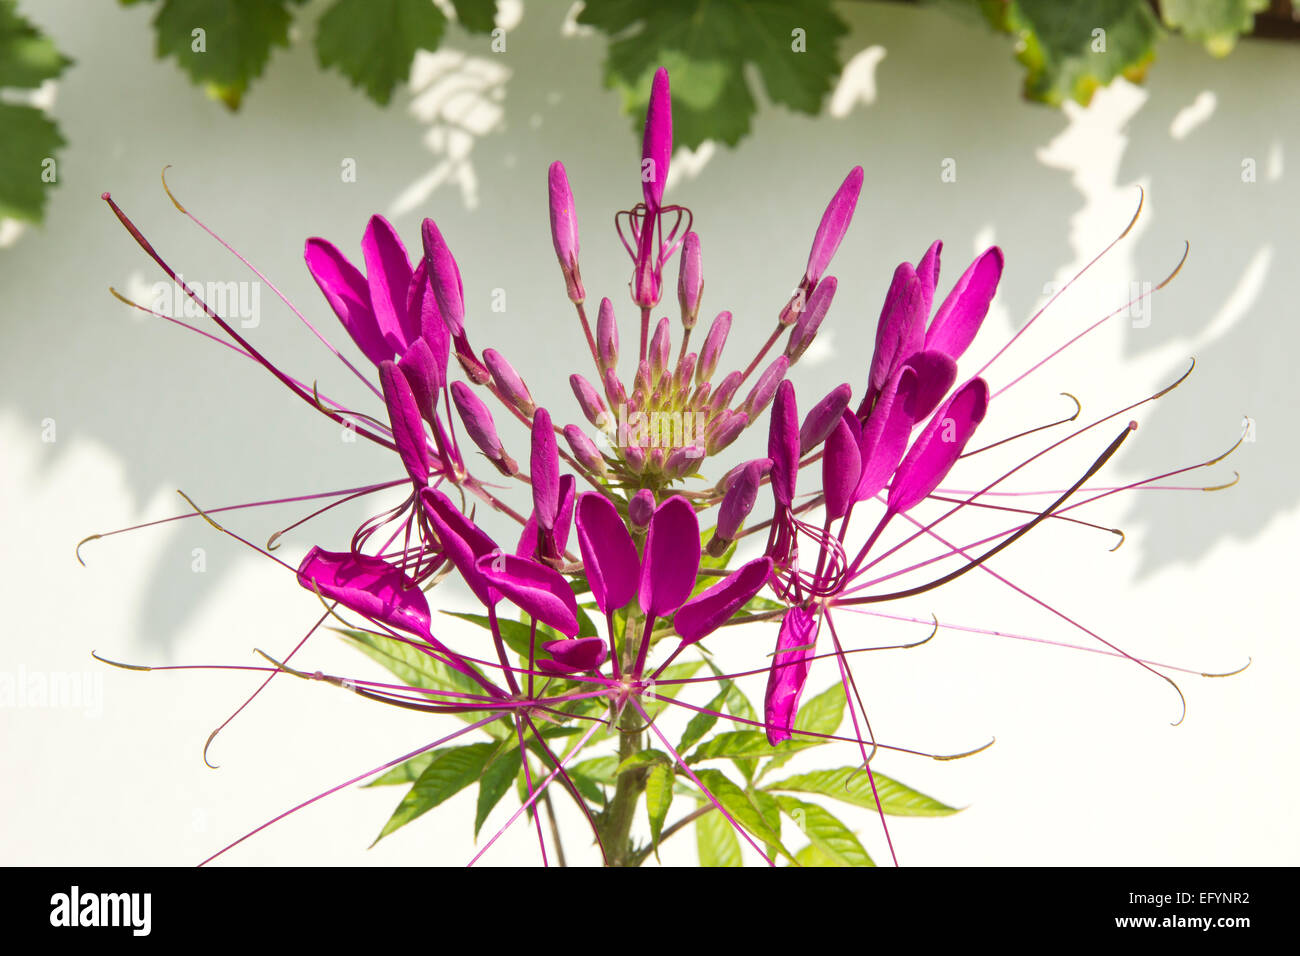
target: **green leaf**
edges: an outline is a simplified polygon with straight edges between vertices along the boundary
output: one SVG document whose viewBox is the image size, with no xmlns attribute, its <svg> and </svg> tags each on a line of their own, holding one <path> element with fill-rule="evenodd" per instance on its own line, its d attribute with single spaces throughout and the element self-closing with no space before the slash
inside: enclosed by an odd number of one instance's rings
<svg viewBox="0 0 1300 956">
<path fill-rule="evenodd" d="M 449 749 L 439 754 L 424 770 L 419 778 L 404 797 L 376 839 L 375 843 L 456 794 L 481 776 L 487 763 L 500 745 L 484 742 Z"/>
<path fill-rule="evenodd" d="M 652 846 L 657 849 L 665 820 L 673 799 L 674 768 L 670 763 L 655 763 L 647 777 L 645 790 L 647 811 L 649 818 L 652 842 Z"/>
<path fill-rule="evenodd" d="M 772 846 L 788 857 L 792 858 L 782 845 L 779 831 L 771 827 L 744 791 L 720 771 L 708 769 L 694 771 L 700 782 L 711 792 L 717 801 L 735 820 L 755 837 Z"/>
<path fill-rule="evenodd" d="M 221 100 L 231 109 L 237 109 L 249 84 L 264 71 L 273 46 L 288 47 L 288 29 L 291 19 L 286 0 L 164 0 L 153 22 L 157 37 L 158 58 L 173 57 L 194 82 L 205 87 L 210 97 Z"/>
<path fill-rule="evenodd" d="M 38 87 L 47 80 L 56 78 L 73 61 L 59 52 L 53 42 L 17 12 L 15 0 L 0 0 L 0 88 L 9 87 L 30 89 Z M 5 125 L 7 139 L 9 127 Z"/>
<path fill-rule="evenodd" d="M 1217 57 L 1226 56 L 1233 48 L 1239 35 L 1249 34 L 1253 30 L 1255 14 L 1268 9 L 1268 0 L 1164 0 L 1160 5 L 1161 15 L 1166 25 L 1179 30 L 1188 38 L 1202 43 L 1211 54 Z"/>
<path fill-rule="evenodd" d="M 699 862 L 702 867 L 739 867 L 743 865 L 739 840 L 730 823 L 714 808 L 695 821 L 696 840 Z"/>
<path fill-rule="evenodd" d="M 458 21 L 464 29 L 472 33 L 489 33 L 495 28 L 496 6 L 495 0 L 451 0 Z"/>
<path fill-rule="evenodd" d="M 428 766 L 440 754 L 445 753 L 447 748 L 441 748 L 415 756 L 394 767 L 380 776 L 363 785 L 364 788 L 414 783 Z"/>
<path fill-rule="evenodd" d="M 987 17 L 994 26 L 1017 37 L 1020 43 L 1017 58 L 1027 69 L 1024 91 L 1025 97 L 1058 106 L 1068 98 L 1087 106 L 1095 90 L 1120 76 L 1140 83 L 1154 55 L 1154 44 L 1160 28 L 1147 0 L 1096 0 L 1090 3 L 1063 3 L 1058 0 L 980 0 Z"/>
<path fill-rule="evenodd" d="M 336 68 L 377 103 L 387 105 L 396 86 L 407 81 L 416 51 L 420 49 L 433 50 L 440 44 L 446 25 L 446 17 L 431 0 L 336 0 L 319 22 L 316 38 L 316 50 L 322 68 Z"/>
<path fill-rule="evenodd" d="M 671 758 L 664 752 L 652 748 L 640 751 L 623 760 L 617 767 L 615 776 L 620 776 L 628 771 L 657 764 L 672 763 Z"/>
<path fill-rule="evenodd" d="M 794 723 L 794 730 L 815 734 L 834 734 L 840 727 L 847 701 L 842 683 L 835 683 L 827 690 L 804 703 L 800 707 Z"/>
<path fill-rule="evenodd" d="M 480 778 L 474 829 L 474 835 L 476 840 L 483 824 L 495 806 L 510 788 L 512 782 L 522 769 L 520 751 L 516 748 L 495 757 L 487 767 Z"/>
<path fill-rule="evenodd" d="M 0 128 L 3 132 L 4 145 L 0 152 L 0 218 L 9 217 L 35 222 L 42 218 L 47 196 L 47 170 L 57 173 L 55 154 L 66 143 L 56 124 L 40 110 L 33 107 L 0 102 Z"/>
<path fill-rule="evenodd" d="M 726 701 L 729 691 L 729 687 L 725 686 L 705 706 L 703 710 L 694 714 L 688 723 L 681 739 L 676 749 L 679 754 L 683 754 L 705 736 L 716 725 L 718 718 L 716 713 L 721 711 Z M 709 713 L 703 711 L 714 711 Z"/>
<path fill-rule="evenodd" d="M 795 775 L 766 785 L 766 790 L 814 793 L 873 810 L 877 808 L 867 771 L 854 767 L 843 767 L 831 770 L 824 770 Z M 873 772 L 875 786 L 886 814 L 901 816 L 943 816 L 958 812 L 958 808 L 953 808 L 877 772 Z"/>
<path fill-rule="evenodd" d="M 824 740 L 813 738 L 791 738 L 775 746 L 768 742 L 765 731 L 746 731 L 723 732 L 699 745 L 687 759 L 687 763 L 695 763 L 710 759 L 726 758 L 733 759 L 755 758 L 776 755 L 791 755 L 805 749 L 823 744 Z"/>
<path fill-rule="evenodd" d="M 604 71 L 606 85 L 619 91 L 637 132 L 641 129 L 653 74 L 661 65 L 670 71 L 675 144 L 695 148 L 708 138 L 734 145 L 748 132 L 756 106 L 745 72 L 753 67 L 770 101 L 807 114 L 815 114 L 842 68 L 835 45 L 848 28 L 832 8 L 831 0 L 603 0 L 586 4 L 577 21 L 599 28 L 612 35 Z"/>
<path fill-rule="evenodd" d="M 776 798 L 779 806 L 811 841 L 812 854 L 807 854 L 805 849 L 795 856 L 800 865 L 865 867 L 875 865 L 853 832 L 837 818 L 823 807 L 783 795 Z"/>
</svg>

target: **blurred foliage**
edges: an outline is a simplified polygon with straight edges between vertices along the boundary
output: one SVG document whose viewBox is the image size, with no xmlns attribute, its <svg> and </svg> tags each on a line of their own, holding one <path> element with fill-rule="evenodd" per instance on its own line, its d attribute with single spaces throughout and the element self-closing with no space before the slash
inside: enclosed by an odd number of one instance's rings
<svg viewBox="0 0 1300 956">
<path fill-rule="evenodd" d="M 671 71 L 676 143 L 690 148 L 712 139 L 734 146 L 748 133 L 761 100 L 814 116 L 836 83 L 850 50 L 843 49 L 849 0 L 587 0 L 576 20 L 606 35 L 609 45 L 603 71 L 604 84 L 617 92 L 633 127 L 639 129 L 654 69 L 662 65 Z M 1119 77 L 1140 83 L 1152 63 L 1162 31 L 1174 31 L 1220 57 L 1231 51 L 1239 37 L 1253 33 L 1300 39 L 1293 0 L 980 0 L 912 0 L 953 15 L 979 19 L 1015 39 L 1016 57 L 1025 69 L 1024 96 L 1053 106 L 1071 100 L 1087 105 L 1096 89 Z M 338 71 L 376 103 L 385 106 L 408 77 L 417 51 L 438 49 L 448 31 L 449 13 L 469 34 L 490 35 L 493 51 L 505 50 L 504 33 L 496 30 L 497 0 L 327 0 L 311 37 L 321 68 Z M 236 110 L 276 49 L 294 41 L 294 22 L 307 0 L 117 0 L 123 6 L 152 5 L 156 56 L 171 60 L 212 98 Z M 57 181 L 56 153 L 65 142 L 55 122 L 25 94 L 58 77 L 71 61 L 17 10 L 17 0 L 0 0 L 0 216 L 39 222 L 50 184 Z"/>
</svg>

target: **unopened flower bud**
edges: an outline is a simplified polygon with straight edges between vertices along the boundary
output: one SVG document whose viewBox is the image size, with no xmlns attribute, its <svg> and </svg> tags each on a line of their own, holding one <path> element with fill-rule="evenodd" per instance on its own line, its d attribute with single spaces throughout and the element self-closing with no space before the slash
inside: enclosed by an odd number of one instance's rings
<svg viewBox="0 0 1300 956">
<path fill-rule="evenodd" d="M 833 390 L 809 411 L 799 431 L 800 456 L 805 455 L 820 445 L 836 427 L 851 398 L 852 388 L 848 383 L 844 383 Z"/>
<path fill-rule="evenodd" d="M 679 273 L 678 294 L 683 328 L 688 329 L 693 328 L 697 320 L 703 285 L 701 252 L 699 237 L 695 232 L 688 232 L 684 238 L 679 261 Z"/>
<path fill-rule="evenodd" d="M 628 505 L 629 519 L 633 525 L 639 528 L 643 528 L 647 526 L 655 510 L 655 498 L 651 490 L 642 488 L 630 499 Z"/>
<path fill-rule="evenodd" d="M 503 398 L 526 415 L 530 417 L 535 409 L 535 403 L 525 384 L 507 360 L 496 350 L 489 348 L 482 353 L 483 363 L 491 373 L 493 382 Z"/>
<path fill-rule="evenodd" d="M 627 404 L 627 398 L 626 391 L 614 368 L 605 369 L 603 380 L 606 397 L 611 407 L 619 407 Z"/>
<path fill-rule="evenodd" d="M 675 383 L 679 390 L 690 386 L 698 360 L 698 355 L 694 352 L 690 352 L 685 355 L 679 369 L 675 375 Z"/>
<path fill-rule="evenodd" d="M 611 302 L 608 298 L 602 298 L 599 308 L 596 337 L 599 365 L 602 373 L 617 366 L 618 358 L 618 329 Z"/>
<path fill-rule="evenodd" d="M 809 298 L 803 311 L 799 314 L 787 344 L 785 354 L 792 363 L 797 361 L 811 344 L 832 302 L 837 286 L 837 280 L 832 276 L 827 276 L 819 282 Z"/>
<path fill-rule="evenodd" d="M 593 386 L 582 376 L 576 373 L 570 376 L 570 385 L 584 415 L 592 425 L 602 430 L 608 430 L 612 424 L 610 413 L 603 400 Z"/>
<path fill-rule="evenodd" d="M 595 444 L 577 425 L 569 424 L 564 427 L 563 432 L 572 452 L 573 456 L 578 463 L 589 471 L 603 477 L 606 473 L 606 464 Z"/>
<path fill-rule="evenodd" d="M 776 358 L 761 375 L 744 402 L 742 408 L 752 419 L 756 419 L 766 408 L 771 401 L 779 385 L 784 379 L 789 367 L 789 360 L 782 354 Z"/>
<path fill-rule="evenodd" d="M 739 467 L 730 483 L 719 507 L 717 524 L 713 537 L 710 541 L 708 551 L 713 556 L 720 556 L 735 538 L 744 522 L 754 507 L 763 477 L 764 465 L 769 460 L 761 459 L 748 462 Z"/>
<path fill-rule="evenodd" d="M 578 264 L 579 241 L 573 198 L 563 164 L 557 161 L 552 164 L 549 171 L 550 222 L 554 246 L 565 280 L 569 298 L 575 303 L 582 303 L 585 299 L 585 291 L 582 284 Z"/>
<path fill-rule="evenodd" d="M 665 315 L 658 323 L 650 340 L 648 352 L 650 383 L 657 384 L 670 360 L 671 352 L 671 344 L 668 319 Z"/>
<path fill-rule="evenodd" d="M 696 379 L 700 384 L 709 381 L 715 370 L 728 335 L 732 319 L 731 312 L 723 311 L 716 316 L 711 325 L 700 352 L 700 358 L 696 368 Z"/>
<path fill-rule="evenodd" d="M 707 450 L 710 455 L 716 454 L 731 444 L 749 424 L 750 418 L 744 411 L 725 410 L 721 413 L 710 428 L 707 440 Z"/>
<path fill-rule="evenodd" d="M 663 469 L 666 477 L 674 480 L 682 478 L 697 471 L 705 455 L 705 448 L 695 445 L 690 445 L 674 449 L 667 457 Z"/>
<path fill-rule="evenodd" d="M 518 467 L 514 460 L 506 453 L 498 435 L 492 415 L 486 406 L 464 382 L 454 382 L 450 388 L 453 402 L 471 439 L 495 467 L 505 475 L 515 475 L 518 471 Z"/>
<path fill-rule="evenodd" d="M 635 444 L 630 444 L 623 447 L 622 451 L 624 459 L 628 467 L 635 473 L 641 473 L 646 468 L 647 458 L 645 450 Z"/>
<path fill-rule="evenodd" d="M 713 392 L 709 405 L 716 410 L 726 408 L 737 391 L 743 380 L 743 374 L 738 370 L 730 373 L 725 377 Z"/>
</svg>

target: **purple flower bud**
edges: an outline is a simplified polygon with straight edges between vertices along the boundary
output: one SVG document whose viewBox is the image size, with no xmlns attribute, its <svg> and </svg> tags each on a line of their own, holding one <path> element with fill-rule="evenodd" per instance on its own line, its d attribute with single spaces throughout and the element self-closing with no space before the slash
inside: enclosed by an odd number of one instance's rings
<svg viewBox="0 0 1300 956">
<path fill-rule="evenodd" d="M 563 432 L 568 442 L 574 458 L 578 463 L 589 471 L 603 477 L 606 473 L 606 464 L 595 444 L 577 425 L 569 424 L 564 427 Z"/>
<path fill-rule="evenodd" d="M 460 337 L 463 332 L 464 308 L 463 285 L 457 264 L 434 221 L 426 218 L 422 225 L 422 236 L 427 271 L 434 290 L 439 310 L 453 337 Z"/>
<path fill-rule="evenodd" d="M 622 450 L 624 459 L 629 469 L 638 474 L 644 472 L 647 462 L 647 456 L 645 450 L 638 446 L 633 444 L 627 444 Z"/>
<path fill-rule="evenodd" d="M 582 375 L 576 373 L 571 375 L 569 381 L 574 394 L 585 416 L 591 424 L 602 430 L 608 430 L 612 425 L 612 417 L 603 400 L 595 389 Z"/>
<path fill-rule="evenodd" d="M 772 461 L 771 484 L 776 501 L 781 505 L 787 507 L 791 506 L 795 492 L 799 460 L 798 423 L 796 402 L 793 384 L 783 379 L 775 390 L 775 400 L 769 428 L 768 454 Z"/>
<path fill-rule="evenodd" d="M 557 161 L 551 164 L 549 172 L 549 196 L 551 232 L 556 253 L 565 278 L 569 298 L 576 304 L 585 301 L 585 291 L 582 284 L 578 264 L 579 243 L 573 197 L 563 164 Z"/>
<path fill-rule="evenodd" d="M 752 465 L 757 465 L 759 469 L 759 479 L 765 478 L 770 473 L 772 462 L 769 457 L 740 463 L 729 470 L 724 475 L 714 487 L 714 494 L 724 494 L 729 491 L 734 481 L 738 480 L 744 471 Z"/>
<path fill-rule="evenodd" d="M 652 83 L 643 140 L 641 176 L 644 200 L 651 213 L 657 212 L 662 204 L 662 197 L 672 151 L 672 116 L 668 72 L 662 67 L 656 71 Z"/>
<path fill-rule="evenodd" d="M 648 215 L 642 223 L 637 254 L 635 258 L 634 273 L 630 287 L 634 303 L 640 307 L 648 309 L 654 308 L 659 303 L 662 282 L 661 265 L 658 254 L 655 249 L 655 238 L 654 219 Z"/>
<path fill-rule="evenodd" d="M 766 408 L 788 371 L 790 361 L 782 354 L 776 358 L 762 374 L 747 397 L 742 407 L 752 420 L 756 419 Z"/>
<path fill-rule="evenodd" d="M 559 485 L 558 452 L 552 420 L 547 410 L 540 407 L 535 410 L 532 422 L 532 439 L 530 476 L 534 503 L 534 514 L 541 528 L 548 531 L 553 528 L 559 509 Z"/>
<path fill-rule="evenodd" d="M 828 266 L 847 230 L 852 218 L 865 175 L 861 166 L 855 166 L 846 177 L 826 208 L 814 238 L 805 275 L 809 286 L 816 284 Z"/>
<path fill-rule="evenodd" d="M 667 457 L 664 466 L 664 472 L 666 477 L 673 480 L 680 479 L 697 471 L 705 455 L 705 449 L 695 444 L 674 449 Z"/>
<path fill-rule="evenodd" d="M 822 464 L 823 490 L 827 517 L 832 520 L 842 517 L 853 502 L 861 471 L 860 438 L 860 428 L 856 416 L 846 410 L 826 441 Z"/>
<path fill-rule="evenodd" d="M 611 407 L 623 406 L 627 404 L 627 397 L 625 389 L 614 368 L 604 370 L 603 381 L 606 397 Z"/>
<path fill-rule="evenodd" d="M 634 392 L 641 392 L 643 396 L 653 393 L 653 384 L 657 382 L 657 378 L 652 378 L 652 372 L 651 367 L 648 361 L 643 359 L 639 362 L 636 374 L 634 378 L 633 387 Z"/>
<path fill-rule="evenodd" d="M 379 364 L 379 374 L 384 400 L 387 407 L 395 444 L 400 457 L 412 481 L 419 487 L 427 485 L 431 467 L 427 441 L 419 408 L 407 378 L 394 362 L 387 360 Z"/>
<path fill-rule="evenodd" d="M 710 403 L 711 408 L 716 409 L 726 408 L 738 389 L 743 380 L 743 374 L 738 370 L 730 373 L 724 378 L 714 391 Z"/>
<path fill-rule="evenodd" d="M 764 466 L 770 459 L 760 459 L 747 462 L 740 466 L 729 483 L 719 508 L 716 528 L 709 547 L 709 553 L 714 556 L 720 556 L 735 538 L 745 520 L 753 509 L 763 477 Z"/>
<path fill-rule="evenodd" d="M 797 361 L 811 344 L 832 302 L 837 286 L 837 280 L 832 276 L 827 276 L 819 282 L 807 302 L 804 310 L 800 312 L 787 344 L 785 354 L 792 363 Z"/>
<path fill-rule="evenodd" d="M 680 255 L 678 293 L 682 322 L 684 329 L 692 329 L 697 321 L 703 284 L 701 252 L 699 237 L 695 232 L 688 232 L 684 238 Z"/>
<path fill-rule="evenodd" d="M 506 453 L 498 435 L 492 415 L 486 405 L 462 382 L 454 382 L 450 389 L 453 401 L 470 437 L 487 458 L 505 475 L 515 475 L 518 471 L 517 463 Z"/>
<path fill-rule="evenodd" d="M 418 321 L 420 332 L 419 338 L 427 344 L 433 359 L 434 384 L 437 389 L 446 388 L 447 370 L 451 347 L 451 334 L 438 309 L 435 293 L 428 278 L 426 261 L 422 258 L 414 270 L 407 296 L 407 309 L 414 323 Z"/>
<path fill-rule="evenodd" d="M 732 320 L 732 314 L 726 310 L 716 316 L 711 325 L 700 352 L 700 359 L 696 369 L 696 380 L 700 383 L 710 380 L 715 370 L 728 335 Z"/>
<path fill-rule="evenodd" d="M 609 654 L 609 649 L 604 639 L 597 637 L 587 637 L 545 642 L 542 646 L 552 658 L 538 658 L 535 663 L 537 669 L 551 673 L 565 675 L 598 670 L 603 665 Z"/>
<path fill-rule="evenodd" d="M 697 386 L 690 398 L 689 405 L 694 408 L 703 408 L 709 404 L 711 400 L 711 384 L 707 382 Z"/>
<path fill-rule="evenodd" d="M 671 354 L 671 343 L 669 329 L 669 319 L 663 316 L 657 325 L 650 341 L 648 350 L 649 370 L 649 377 L 648 381 L 652 384 L 658 384 L 662 375 L 670 360 Z"/>
<path fill-rule="evenodd" d="M 599 365 L 602 373 L 615 367 L 618 360 L 618 329 L 611 302 L 608 298 L 602 298 L 599 309 L 596 336 Z"/>
<path fill-rule="evenodd" d="M 536 408 L 532 396 L 525 384 L 507 360 L 496 350 L 489 348 L 482 353 L 483 363 L 491 373 L 492 379 L 502 398 L 530 417 Z"/>
<path fill-rule="evenodd" d="M 851 399 L 852 389 L 848 383 L 844 383 L 833 390 L 810 410 L 799 430 L 799 456 L 806 455 L 821 444 L 838 424 L 841 415 Z"/>
<path fill-rule="evenodd" d="M 698 361 L 698 353 L 690 352 L 685 355 L 681 364 L 674 377 L 675 386 L 680 390 L 689 389 Z"/>
<path fill-rule="evenodd" d="M 921 283 L 922 303 L 922 313 L 928 317 L 931 313 L 934 295 L 939 276 L 941 263 L 940 259 L 943 245 L 942 240 L 937 240 L 931 244 L 920 261 L 916 265 L 915 270 Z"/>
<path fill-rule="evenodd" d="M 432 425 L 436 417 L 437 392 L 439 387 L 437 364 L 432 352 L 424 338 L 417 338 L 396 364 L 405 376 L 422 417 Z"/>
<path fill-rule="evenodd" d="M 728 575 L 724 579 L 683 604 L 674 618 L 674 627 L 685 643 L 696 643 L 723 625 L 758 593 L 766 583 L 772 568 L 772 560 L 764 556 L 749 562 Z"/>
<path fill-rule="evenodd" d="M 628 502 L 629 519 L 634 526 L 641 528 L 647 526 L 655 509 L 655 499 L 653 493 L 648 489 L 642 488 Z"/>
<path fill-rule="evenodd" d="M 726 410 L 721 413 L 710 428 L 706 444 L 708 454 L 713 455 L 718 453 L 730 445 L 748 425 L 750 420 L 744 411 Z"/>
<path fill-rule="evenodd" d="M 467 377 L 476 385 L 487 385 L 492 379 L 491 373 L 469 349 L 463 335 L 456 339 L 456 357 Z"/>
</svg>

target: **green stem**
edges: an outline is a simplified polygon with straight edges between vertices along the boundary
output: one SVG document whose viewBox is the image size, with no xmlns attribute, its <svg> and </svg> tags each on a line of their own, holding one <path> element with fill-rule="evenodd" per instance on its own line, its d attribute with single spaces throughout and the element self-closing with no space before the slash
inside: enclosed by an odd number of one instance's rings
<svg viewBox="0 0 1300 956">
<path fill-rule="evenodd" d="M 601 835 L 610 866 L 636 866 L 645 858 L 637 853 L 631 843 L 630 832 L 638 801 L 645 788 L 648 775 L 644 767 L 626 772 L 618 777 L 614 794 L 602 818 Z M 620 736 L 618 753 L 620 763 L 643 749 L 640 716 L 634 708 L 626 707 L 619 719 Z M 627 616 L 620 653 L 624 674 L 630 674 L 635 663 L 636 642 L 630 638 L 642 631 L 644 619 L 639 610 L 632 609 Z"/>
</svg>

